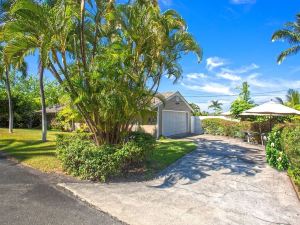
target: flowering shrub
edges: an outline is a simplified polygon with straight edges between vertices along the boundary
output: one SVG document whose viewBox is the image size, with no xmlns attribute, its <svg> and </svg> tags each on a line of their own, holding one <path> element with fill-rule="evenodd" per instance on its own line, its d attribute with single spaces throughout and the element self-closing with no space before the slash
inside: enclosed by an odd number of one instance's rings
<svg viewBox="0 0 300 225">
<path fill-rule="evenodd" d="M 268 138 L 268 142 L 266 148 L 266 152 L 267 162 L 273 167 L 278 169 L 279 170 L 287 170 L 289 166 L 289 161 L 287 156 L 283 150 L 282 151 L 281 142 L 281 132 L 279 129 L 275 129 L 269 134 Z"/>
</svg>

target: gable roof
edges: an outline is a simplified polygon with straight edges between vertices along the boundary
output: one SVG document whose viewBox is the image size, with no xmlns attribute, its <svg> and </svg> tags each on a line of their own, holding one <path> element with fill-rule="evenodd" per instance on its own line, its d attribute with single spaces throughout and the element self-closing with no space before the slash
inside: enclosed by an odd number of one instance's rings
<svg viewBox="0 0 300 225">
<path fill-rule="evenodd" d="M 158 94 L 161 94 L 165 99 L 165 101 L 167 101 L 171 99 L 176 96 L 180 97 L 183 101 L 191 110 L 191 111 L 195 111 L 193 109 L 183 96 L 181 94 L 178 90 L 177 92 L 163 92 Z M 152 105 L 154 108 L 159 106 L 163 104 L 163 102 L 159 99 L 156 97 L 154 97 L 152 103 Z"/>
<path fill-rule="evenodd" d="M 64 107 L 65 106 L 59 105 L 56 105 L 52 106 L 46 107 L 46 113 L 49 114 L 55 114 L 62 110 Z M 35 112 L 40 113 L 43 112 L 41 111 L 43 110 L 39 110 Z"/>
</svg>

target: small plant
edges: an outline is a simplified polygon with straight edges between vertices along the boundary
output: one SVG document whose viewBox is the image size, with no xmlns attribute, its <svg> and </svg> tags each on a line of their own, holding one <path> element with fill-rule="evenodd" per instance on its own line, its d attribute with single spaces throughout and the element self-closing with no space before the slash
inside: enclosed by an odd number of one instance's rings
<svg viewBox="0 0 300 225">
<path fill-rule="evenodd" d="M 289 162 L 288 158 L 286 154 L 283 150 L 281 146 L 281 132 L 280 130 L 275 128 L 269 135 L 268 138 L 268 142 L 266 148 L 266 152 L 267 162 L 273 167 L 281 171 L 283 170 L 287 170 L 289 166 Z"/>
</svg>

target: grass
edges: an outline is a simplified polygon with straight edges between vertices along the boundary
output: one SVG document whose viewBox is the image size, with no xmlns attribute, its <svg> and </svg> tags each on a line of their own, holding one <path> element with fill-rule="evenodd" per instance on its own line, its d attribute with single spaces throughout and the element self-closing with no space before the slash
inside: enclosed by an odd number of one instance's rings
<svg viewBox="0 0 300 225">
<path fill-rule="evenodd" d="M 155 150 L 149 161 L 148 166 L 149 169 L 154 173 L 156 173 L 164 169 L 182 157 L 188 153 L 193 151 L 195 150 L 197 146 L 194 142 L 175 140 L 169 139 L 165 139 L 167 140 L 159 140 Z"/>
<path fill-rule="evenodd" d="M 48 141 L 44 142 L 40 141 L 41 137 L 41 131 L 33 129 L 15 129 L 13 134 L 8 134 L 8 129 L 0 128 L 0 150 L 6 153 L 16 159 L 22 163 L 42 171 L 45 172 L 62 172 L 62 167 L 60 161 L 56 158 L 55 151 L 56 144 L 55 141 L 55 135 L 62 132 L 52 131 L 48 131 Z"/>
<path fill-rule="evenodd" d="M 55 135 L 63 132 L 52 131 L 48 131 L 48 142 L 40 142 L 41 135 L 41 131 L 33 129 L 15 129 L 13 134 L 9 134 L 7 129 L 0 128 L 0 151 L 5 152 L 22 163 L 42 171 L 45 172 L 62 172 L 62 167 L 61 163 L 57 158 L 55 153 L 56 143 L 55 141 L 56 137 Z M 168 139 L 158 141 L 156 148 L 148 163 L 149 175 L 160 171 L 168 166 L 186 154 L 196 149 L 196 144 L 192 142 Z"/>
</svg>

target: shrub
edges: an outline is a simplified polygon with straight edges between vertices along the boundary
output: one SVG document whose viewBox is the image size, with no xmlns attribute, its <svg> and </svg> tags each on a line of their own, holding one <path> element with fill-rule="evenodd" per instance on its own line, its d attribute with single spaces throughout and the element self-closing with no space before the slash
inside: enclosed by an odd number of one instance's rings
<svg viewBox="0 0 300 225">
<path fill-rule="evenodd" d="M 231 121 L 220 119 L 206 119 L 202 121 L 202 126 L 206 134 L 219 135 L 226 136 L 243 138 L 244 136 L 244 131 L 248 129 L 249 127 L 249 123 L 247 122 L 239 122 Z"/>
<path fill-rule="evenodd" d="M 281 146 L 281 132 L 279 129 L 275 128 L 269 133 L 267 146 L 266 147 L 266 154 L 267 162 L 273 167 L 278 169 L 279 170 L 284 170 L 288 169 L 289 165 L 289 163 L 288 158 L 286 154 L 283 150 Z"/>
<path fill-rule="evenodd" d="M 105 181 L 110 178 L 127 172 L 132 168 L 141 167 L 144 165 L 148 157 L 152 153 L 155 144 L 155 140 L 151 135 L 135 132 L 128 135 L 126 142 L 121 145 L 115 146 L 108 145 L 96 146 L 90 139 L 88 134 L 58 135 L 57 138 L 57 153 L 58 157 L 62 162 L 64 170 L 68 173 L 85 179 L 101 181 Z"/>
<path fill-rule="evenodd" d="M 300 125 L 299 123 L 293 124 L 287 124 L 283 127 L 281 137 L 281 145 L 288 157 L 290 162 L 290 166 L 288 170 L 288 173 L 300 190 Z"/>
</svg>

